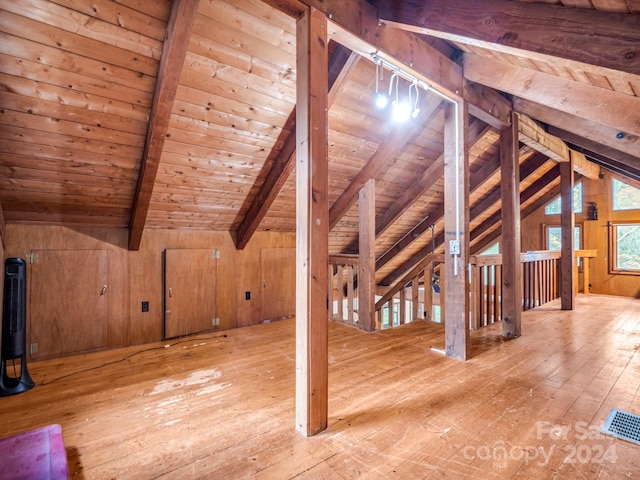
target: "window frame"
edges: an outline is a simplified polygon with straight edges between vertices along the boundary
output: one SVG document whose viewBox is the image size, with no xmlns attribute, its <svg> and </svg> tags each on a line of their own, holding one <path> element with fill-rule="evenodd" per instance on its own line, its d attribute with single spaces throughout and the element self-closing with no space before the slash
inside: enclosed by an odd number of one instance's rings
<svg viewBox="0 0 640 480">
<path fill-rule="evenodd" d="M 619 221 L 612 221 L 608 222 L 608 258 L 609 274 L 616 275 L 623 275 L 640 276 L 640 269 L 621 269 L 617 267 L 617 226 L 627 226 L 640 225 L 640 221 L 630 220 L 621 220 Z"/>
</svg>

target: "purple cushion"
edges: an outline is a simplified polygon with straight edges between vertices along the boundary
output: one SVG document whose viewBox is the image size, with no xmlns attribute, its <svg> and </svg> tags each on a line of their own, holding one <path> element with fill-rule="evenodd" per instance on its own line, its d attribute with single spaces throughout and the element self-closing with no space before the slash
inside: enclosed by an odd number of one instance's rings
<svg viewBox="0 0 640 480">
<path fill-rule="evenodd" d="M 15 435 L 0 440 L 0 480 L 55 480 L 68 478 L 67 459 L 60 425 L 50 425 L 45 427 Z"/>
</svg>

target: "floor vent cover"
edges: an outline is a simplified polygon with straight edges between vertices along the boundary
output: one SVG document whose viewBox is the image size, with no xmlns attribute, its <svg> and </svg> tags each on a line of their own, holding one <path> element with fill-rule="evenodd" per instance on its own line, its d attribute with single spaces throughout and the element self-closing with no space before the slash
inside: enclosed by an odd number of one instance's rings
<svg viewBox="0 0 640 480">
<path fill-rule="evenodd" d="M 638 415 L 622 411 L 616 409 L 612 409 L 601 430 L 602 432 L 634 443 L 640 445 L 640 416 Z"/>
</svg>

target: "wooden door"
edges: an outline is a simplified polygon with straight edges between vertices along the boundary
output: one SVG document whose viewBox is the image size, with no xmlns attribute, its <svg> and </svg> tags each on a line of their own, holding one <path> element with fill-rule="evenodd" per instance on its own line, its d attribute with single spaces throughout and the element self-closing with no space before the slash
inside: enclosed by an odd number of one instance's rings
<svg viewBox="0 0 640 480">
<path fill-rule="evenodd" d="M 217 326 L 219 321 L 216 317 L 216 298 L 217 268 L 216 251 L 212 249 L 166 249 L 165 254 L 165 317 L 164 334 L 165 338 L 169 338 L 208 331 Z"/>
<path fill-rule="evenodd" d="M 295 294 L 296 282 L 295 271 L 296 265 L 295 248 L 263 248 L 261 252 L 261 277 L 262 281 L 261 310 L 261 321 L 295 316 Z"/>
<path fill-rule="evenodd" d="M 31 358 L 39 359 L 108 347 L 108 252 L 104 250 L 78 250 L 44 251 L 32 251 L 33 262 L 30 266 L 29 279 L 29 342 L 31 346 Z"/>
</svg>

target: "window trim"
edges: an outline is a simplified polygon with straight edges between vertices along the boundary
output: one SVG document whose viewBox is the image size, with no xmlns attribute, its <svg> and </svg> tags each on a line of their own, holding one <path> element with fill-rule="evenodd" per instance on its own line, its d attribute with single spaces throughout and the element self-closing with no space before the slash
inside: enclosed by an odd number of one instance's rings
<svg viewBox="0 0 640 480">
<path fill-rule="evenodd" d="M 608 222 L 608 260 L 609 274 L 614 275 L 623 275 L 640 276 L 640 269 L 634 270 L 620 269 L 616 267 L 617 261 L 617 226 L 636 225 L 640 224 L 640 221 L 626 220 L 622 220 L 620 221 Z"/>
</svg>

